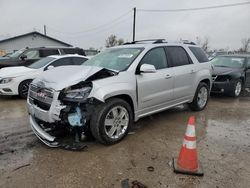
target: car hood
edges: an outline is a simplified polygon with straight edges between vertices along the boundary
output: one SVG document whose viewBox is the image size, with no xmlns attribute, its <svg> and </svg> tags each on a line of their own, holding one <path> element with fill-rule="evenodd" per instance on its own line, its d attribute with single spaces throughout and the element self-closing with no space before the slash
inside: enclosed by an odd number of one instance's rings
<svg viewBox="0 0 250 188">
<path fill-rule="evenodd" d="M 88 66 L 81 65 L 79 66 L 63 66 L 55 68 L 51 70 L 46 71 L 38 76 L 33 82 L 33 83 L 42 87 L 53 89 L 57 91 L 61 90 L 65 88 L 76 84 L 82 81 L 84 81 L 91 76 L 104 68 L 100 68 L 102 67 Z"/>
<path fill-rule="evenodd" d="M 0 77 L 4 78 L 5 77 L 15 77 L 25 75 L 28 73 L 35 71 L 36 71 L 36 69 L 32 69 L 27 67 L 22 66 L 18 66 L 16 67 L 8 67 L 0 69 Z"/>
<path fill-rule="evenodd" d="M 243 70 L 243 68 L 236 68 L 222 67 L 218 67 L 214 66 L 213 71 L 213 75 L 228 75 L 234 73 L 241 73 Z"/>
</svg>

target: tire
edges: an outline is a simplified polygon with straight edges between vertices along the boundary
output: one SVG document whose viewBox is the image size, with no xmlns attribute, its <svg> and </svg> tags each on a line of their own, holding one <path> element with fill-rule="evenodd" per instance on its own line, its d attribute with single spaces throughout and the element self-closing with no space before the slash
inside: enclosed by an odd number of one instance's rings
<svg viewBox="0 0 250 188">
<path fill-rule="evenodd" d="M 93 114 L 90 121 L 90 129 L 92 133 L 96 140 L 102 144 L 106 145 L 110 145 L 115 144 L 122 140 L 128 133 L 128 132 L 133 120 L 132 111 L 130 105 L 125 101 L 121 99 L 117 98 L 113 98 L 108 100 L 106 101 L 108 102 L 98 105 Z M 124 114 L 120 119 L 119 115 Z"/>
<path fill-rule="evenodd" d="M 200 82 L 198 86 L 193 100 L 192 102 L 188 104 L 191 110 L 195 111 L 199 111 L 203 110 L 206 106 L 209 98 L 209 88 L 207 84 L 203 82 Z M 201 99 L 202 96 L 201 95 L 205 96 L 204 97 L 204 99 Z"/>
<path fill-rule="evenodd" d="M 242 87 L 243 87 L 242 84 L 242 80 L 240 79 L 238 79 L 235 83 L 233 88 L 231 92 L 228 94 L 232 97 L 236 97 L 234 98 L 239 97 L 240 93 L 241 95 Z"/>
<path fill-rule="evenodd" d="M 24 81 L 19 84 L 18 91 L 20 97 L 24 99 L 26 99 L 28 94 L 29 86 L 32 81 L 33 80 L 26 80 Z"/>
</svg>

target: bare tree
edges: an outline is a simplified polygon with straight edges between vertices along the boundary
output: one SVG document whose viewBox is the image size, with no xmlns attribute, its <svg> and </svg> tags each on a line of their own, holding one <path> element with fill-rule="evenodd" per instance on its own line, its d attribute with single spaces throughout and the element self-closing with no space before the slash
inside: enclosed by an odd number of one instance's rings
<svg viewBox="0 0 250 188">
<path fill-rule="evenodd" d="M 203 41 L 200 37 L 196 37 L 196 41 L 198 45 L 200 45 L 202 49 L 206 52 L 210 51 L 209 50 L 209 39 L 206 35 L 204 38 L 204 39 Z"/>
<path fill-rule="evenodd" d="M 249 51 L 248 50 L 250 46 L 250 38 L 244 38 L 241 40 L 242 46 L 240 50 L 240 51 L 245 53 Z"/>
<path fill-rule="evenodd" d="M 106 40 L 105 45 L 107 48 L 112 47 L 117 45 L 121 45 L 125 42 L 124 41 L 122 38 L 118 39 L 116 35 L 110 35 Z"/>
</svg>

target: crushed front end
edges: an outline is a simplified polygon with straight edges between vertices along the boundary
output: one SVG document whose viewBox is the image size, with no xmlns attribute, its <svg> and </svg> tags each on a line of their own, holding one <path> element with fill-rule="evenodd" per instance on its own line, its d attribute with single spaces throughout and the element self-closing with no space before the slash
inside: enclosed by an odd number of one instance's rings
<svg viewBox="0 0 250 188">
<path fill-rule="evenodd" d="M 28 109 L 31 127 L 36 136 L 45 144 L 51 147 L 64 147 L 70 149 L 69 147 L 81 148 L 84 145 L 80 145 L 83 134 L 88 130 L 88 122 L 92 113 L 93 109 L 95 105 L 98 101 L 92 98 L 88 98 L 89 93 L 91 92 L 92 86 L 92 82 L 82 82 L 59 91 L 54 90 L 50 88 L 46 87 L 46 83 L 42 82 L 34 83 L 32 82 L 30 86 L 29 93 L 27 101 L 27 105 Z M 70 142 L 75 144 L 70 146 L 64 140 L 66 134 L 68 138 L 70 134 L 72 139 L 71 138 Z"/>
</svg>

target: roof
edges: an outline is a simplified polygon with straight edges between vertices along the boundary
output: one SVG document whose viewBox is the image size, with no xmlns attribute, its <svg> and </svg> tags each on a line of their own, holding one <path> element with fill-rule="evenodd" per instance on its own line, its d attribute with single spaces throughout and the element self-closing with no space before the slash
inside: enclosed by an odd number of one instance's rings
<svg viewBox="0 0 250 188">
<path fill-rule="evenodd" d="M 57 42 L 67 46 L 71 47 L 72 45 L 59 40 L 43 34 L 39 32 L 35 31 L 34 32 L 30 32 L 22 35 L 20 35 L 13 37 L 2 40 L 0 40 L 0 43 L 5 42 L 16 39 L 30 35 L 35 35 L 33 34 L 39 35 L 41 36 Z"/>
</svg>

